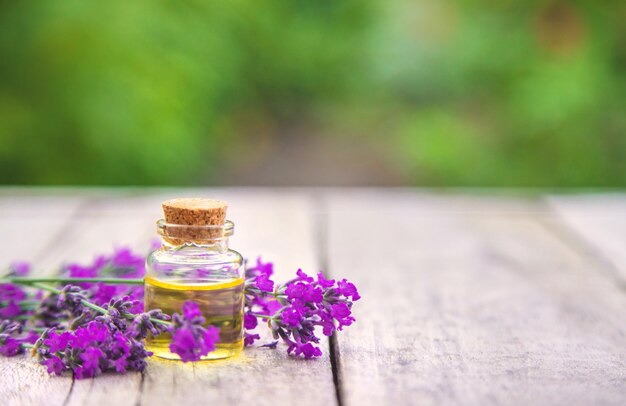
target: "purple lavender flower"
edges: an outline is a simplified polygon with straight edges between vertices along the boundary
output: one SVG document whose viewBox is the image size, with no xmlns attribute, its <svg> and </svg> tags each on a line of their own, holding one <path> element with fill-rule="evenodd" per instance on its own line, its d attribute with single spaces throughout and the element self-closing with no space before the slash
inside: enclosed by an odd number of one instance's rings
<svg viewBox="0 0 626 406">
<path fill-rule="evenodd" d="M 22 313 L 18 304 L 28 296 L 25 290 L 21 287 L 14 284 L 9 283 L 7 284 L 0 284 L 0 318 L 6 319 L 16 317 Z M 9 274 L 14 274 L 12 269 Z"/>
<path fill-rule="evenodd" d="M 22 325 L 16 321 L 6 320 L 2 320 L 0 323 L 0 354 L 7 356 L 12 356 L 23 353 L 24 349 L 20 344 L 25 341 L 19 338 L 22 332 Z"/>
<path fill-rule="evenodd" d="M 256 328 L 258 324 L 257 317 L 249 313 L 244 313 L 244 329 L 247 330 L 252 330 Z M 253 344 L 257 340 L 261 337 L 257 334 L 252 334 L 244 331 L 244 346 L 249 346 Z"/>
<path fill-rule="evenodd" d="M 48 358 L 41 361 L 41 364 L 46 366 L 49 374 L 61 375 L 66 368 L 66 366 L 61 359 L 57 355 L 53 355 Z"/>
<path fill-rule="evenodd" d="M 22 353 L 23 349 L 19 341 L 12 337 L 8 336 L 6 337 L 0 337 L 0 353 L 5 356 L 13 356 Z"/>
<path fill-rule="evenodd" d="M 317 279 L 319 286 L 325 289 L 334 286 L 335 282 L 335 280 L 331 279 L 329 280 L 325 278 L 322 272 L 317 273 Z"/>
<path fill-rule="evenodd" d="M 204 321 L 203 316 L 199 308 L 198 304 L 191 301 L 186 301 L 182 307 L 183 317 L 191 322 L 198 321 L 201 325 Z M 202 317 L 202 321 L 199 321 L 201 319 Z"/>
<path fill-rule="evenodd" d="M 215 345 L 219 340 L 219 329 L 213 326 L 204 327 L 205 319 L 202 315 L 197 304 L 193 302 L 188 301 L 184 303 L 182 310 L 183 312 L 182 316 L 176 313 L 172 318 L 173 325 L 170 331 L 172 338 L 170 346 L 170 350 L 174 353 L 178 354 L 183 362 L 197 361 L 215 349 Z"/>
<path fill-rule="evenodd" d="M 302 269 L 298 269 L 296 273 L 297 275 L 297 280 L 298 280 L 309 283 L 313 282 L 314 280 L 313 278 L 308 276 L 307 274 L 302 271 Z"/>
<path fill-rule="evenodd" d="M 248 330 L 251 330 L 257 327 L 258 322 L 256 317 L 251 314 L 247 313 L 245 314 L 244 315 L 244 328 Z"/>
<path fill-rule="evenodd" d="M 131 249 L 127 247 L 121 247 L 116 249 L 112 258 L 111 259 L 111 264 L 119 270 L 126 270 L 123 276 L 133 278 L 143 276 L 145 269 L 145 258 L 146 257 L 134 254 Z"/>
<path fill-rule="evenodd" d="M 67 317 L 65 309 L 58 305 L 58 295 L 47 295 L 42 301 L 38 308 L 37 308 L 33 317 L 35 326 L 38 327 L 48 328 L 60 326 Z"/>
<path fill-rule="evenodd" d="M 21 338 L 21 342 L 24 343 L 34 344 L 40 336 L 40 332 L 39 334 L 36 330 L 31 330 L 27 332 L 25 336 Z"/>
<path fill-rule="evenodd" d="M 144 312 L 144 303 L 143 299 L 144 295 L 144 290 L 143 286 L 138 286 L 128 289 L 127 295 L 133 302 L 132 306 L 129 307 L 128 311 L 133 314 L 138 314 Z"/>
<path fill-rule="evenodd" d="M 248 346 L 252 345 L 255 341 L 260 339 L 260 336 L 257 334 L 251 334 L 247 332 L 244 332 L 244 346 Z"/>
<path fill-rule="evenodd" d="M 85 299 L 85 295 L 82 289 L 79 286 L 65 285 L 58 296 L 57 301 L 57 307 L 67 309 L 70 313 L 77 316 L 81 314 L 84 309 L 82 304 L 82 300 Z"/>
<path fill-rule="evenodd" d="M 248 266 L 246 270 L 246 277 L 249 278 L 255 277 L 262 274 L 269 276 L 273 274 L 273 262 L 263 262 L 260 256 L 256 259 L 256 265 L 252 266 Z"/>
<path fill-rule="evenodd" d="M 302 355 L 306 358 L 318 357 L 322 355 L 320 348 L 316 347 L 309 342 L 303 344 L 299 343 L 295 344 L 287 350 L 289 352 L 294 351 L 294 355 L 299 356 L 297 355 Z"/>
<path fill-rule="evenodd" d="M 117 247 L 111 256 L 102 255 L 95 257 L 91 264 L 83 265 L 74 263 L 68 264 L 64 267 L 64 271 L 71 277 L 95 278 L 100 277 L 135 278 L 142 278 L 145 274 L 145 256 L 139 255 L 135 253 L 128 247 Z M 77 285 L 86 290 L 86 297 L 91 298 L 96 304 L 103 305 L 109 301 L 114 297 L 128 295 L 140 300 L 142 303 L 143 289 L 136 287 L 130 287 L 123 285 L 84 282 Z M 138 303 L 132 313 L 139 313 L 143 311 L 143 305 Z"/>
<path fill-rule="evenodd" d="M 271 316 L 284 306 L 272 295 L 274 288 L 275 282 L 269 278 L 273 273 L 273 264 L 270 262 L 264 263 L 259 256 L 255 266 L 251 266 L 246 269 L 245 298 L 245 303 L 246 311 L 244 317 L 244 328 L 247 330 L 252 330 L 257 327 L 257 322 L 256 317 L 252 313 Z M 244 332 L 244 346 L 252 345 L 254 341 L 260 339 L 260 335 L 247 332 Z"/>
<path fill-rule="evenodd" d="M 107 257 L 102 255 L 98 255 L 100 256 L 95 257 L 92 263 L 88 265 L 83 265 L 75 263 L 71 263 L 66 265 L 65 270 L 69 275 L 70 277 L 83 278 L 91 278 L 99 276 L 99 274 L 109 261 Z M 88 288 L 91 284 L 85 284 L 81 287 Z"/>
<path fill-rule="evenodd" d="M 257 325 L 256 316 L 252 315 L 253 312 L 260 315 L 266 315 L 271 316 L 284 306 L 273 296 L 275 283 L 270 277 L 273 273 L 273 264 L 270 262 L 264 263 L 259 256 L 255 266 L 248 267 L 246 270 L 245 297 L 245 303 L 246 311 L 244 317 L 244 328 L 247 330 L 253 330 Z M 256 340 L 261 337 L 257 334 L 253 334 L 246 331 L 244 334 L 244 345 L 249 346 Z"/>
<path fill-rule="evenodd" d="M 69 332 L 65 332 L 57 333 L 56 329 L 52 328 L 49 332 L 43 342 L 48 348 L 50 352 L 54 353 L 62 351 L 65 351 L 72 338 L 72 334 Z"/>
<path fill-rule="evenodd" d="M 343 302 L 331 305 L 331 310 L 330 312 L 332 316 L 338 323 L 338 330 L 342 330 L 344 326 L 350 326 L 355 320 L 355 318 L 351 316 L 351 311 L 349 305 Z"/>
<path fill-rule="evenodd" d="M 322 273 L 318 273 L 316 280 L 299 269 L 295 278 L 284 284 L 278 286 L 270 293 L 261 289 L 255 281 L 263 274 L 257 275 L 246 284 L 246 314 L 268 315 L 269 324 L 275 339 L 280 339 L 287 344 L 287 352 L 296 356 L 302 356 L 306 358 L 321 356 L 322 352 L 315 344 L 319 343 L 320 339 L 315 333 L 317 327 L 321 327 L 323 335 L 330 336 L 335 331 L 351 325 L 356 320 L 352 315 L 351 309 L 353 302 L 360 298 L 356 286 L 344 279 L 338 282 L 331 279 L 326 279 Z M 279 309 L 269 313 L 268 303 L 278 303 Z M 247 343 L 252 343 L 255 339 L 251 333 L 246 331 Z M 251 330 L 256 325 L 247 322 L 246 329 Z"/>
<path fill-rule="evenodd" d="M 276 349 L 279 342 L 278 340 L 274 340 L 274 341 L 258 346 L 264 348 Z"/>
<path fill-rule="evenodd" d="M 322 302 L 323 298 L 323 293 L 322 288 L 314 285 L 309 282 L 296 282 L 288 285 L 285 291 L 288 299 L 292 301 L 297 301 L 301 303 L 305 303 L 309 302 L 318 303 Z"/>
<path fill-rule="evenodd" d="M 91 278 L 96 277 L 98 272 L 99 268 L 88 266 L 84 266 L 77 264 L 70 264 L 66 267 L 69 276 L 77 278 Z"/>
<path fill-rule="evenodd" d="M 115 331 L 114 324 L 107 324 L 98 320 L 90 322 L 85 326 L 79 328 L 73 332 L 71 334 L 68 341 L 72 348 L 77 349 L 75 348 L 84 349 L 94 343 L 103 342 L 106 340 L 110 333 Z"/>
<path fill-rule="evenodd" d="M 99 315 L 94 319 L 108 325 L 112 329 L 116 329 L 122 331 L 126 331 L 130 323 L 130 319 L 134 316 L 130 311 L 131 308 L 135 306 L 135 301 L 130 299 L 127 295 L 123 297 L 111 299 L 108 304 L 102 306 L 107 310 L 107 314 Z"/>
<path fill-rule="evenodd" d="M 4 320 L 0 322 L 0 353 L 5 356 L 14 356 L 24 351 L 19 341 L 15 336 L 22 332 L 22 325 L 14 321 Z"/>
<path fill-rule="evenodd" d="M 304 307 L 296 304 L 293 305 L 290 305 L 285 307 L 283 311 L 280 313 L 282 317 L 282 321 L 286 326 L 293 327 L 299 327 L 304 317 L 306 311 Z"/>
<path fill-rule="evenodd" d="M 6 319 L 13 318 L 20 315 L 22 313 L 21 310 L 20 306 L 15 302 L 17 301 L 9 301 L 6 305 L 5 307 L 0 308 L 0 318 L 2 319 Z"/>
<path fill-rule="evenodd" d="M 13 300 L 19 301 L 24 299 L 27 295 L 23 288 L 14 284 L 9 283 L 7 284 L 0 284 L 0 300 L 4 301 Z"/>
<path fill-rule="evenodd" d="M 151 354 L 144 350 L 143 343 L 130 337 L 116 327 L 116 323 L 108 323 L 98 320 L 93 320 L 73 331 L 58 332 L 52 329 L 45 332 L 35 345 L 35 350 L 39 357 L 40 363 L 46 366 L 49 373 L 59 375 L 66 371 L 72 371 L 77 379 L 89 378 L 97 376 L 106 371 L 114 371 L 122 373 L 128 370 L 142 371 L 145 367 L 145 358 Z"/>
<path fill-rule="evenodd" d="M 46 330 L 35 344 L 35 351 L 38 355 L 41 363 L 47 367 L 49 372 L 59 375 L 68 370 L 72 371 L 77 379 L 93 377 L 105 371 L 114 371 L 122 373 L 128 370 L 143 370 L 146 364 L 144 359 L 151 354 L 145 350 L 142 339 L 149 330 L 157 334 L 165 330 L 164 326 L 156 327 L 154 319 L 164 320 L 168 317 L 159 311 L 152 311 L 144 315 L 135 316 L 129 312 L 136 302 L 127 296 L 112 299 L 104 306 L 106 313 L 94 317 L 86 311 L 70 324 L 76 330 L 70 331 L 58 331 L 54 328 Z M 71 294 L 77 294 L 74 289 L 64 289 L 59 298 L 66 296 L 63 304 L 72 303 Z"/>
<path fill-rule="evenodd" d="M 15 261 L 10 265 L 9 270 L 9 275 L 15 276 L 24 277 L 28 275 L 31 269 L 31 267 L 30 263 L 22 261 Z"/>
<path fill-rule="evenodd" d="M 105 354 L 99 347 L 92 346 L 85 349 L 79 356 L 79 358 L 82 363 L 74 367 L 74 374 L 77 379 L 89 378 L 100 375 L 102 371 L 100 367 L 101 361 L 105 361 Z"/>
<path fill-rule="evenodd" d="M 159 309 L 153 309 L 148 312 L 137 315 L 134 319 L 130 328 L 130 333 L 133 338 L 138 339 L 143 339 L 147 337 L 148 333 L 150 333 L 155 336 L 168 331 L 168 326 L 155 322 L 150 319 L 165 320 L 170 320 L 169 316 L 165 314 Z"/>
<path fill-rule="evenodd" d="M 360 296 L 354 284 L 350 283 L 345 279 L 343 279 L 337 283 L 337 293 L 346 297 L 346 298 L 351 297 L 354 302 L 360 299 Z"/>
<path fill-rule="evenodd" d="M 118 290 L 116 286 L 99 282 L 93 285 L 92 284 L 90 300 L 94 303 L 101 306 L 109 302 L 112 298 L 116 296 Z"/>
<path fill-rule="evenodd" d="M 274 283 L 275 282 L 270 279 L 269 280 L 269 275 L 262 273 L 255 277 L 253 283 L 257 286 L 259 290 L 267 292 L 272 292 L 274 287 Z"/>
<path fill-rule="evenodd" d="M 10 283 L 0 284 L 0 319 L 13 319 L 18 320 L 26 317 L 32 315 L 34 307 L 25 301 L 33 299 L 32 294 L 22 287 L 18 285 Z M 22 277 L 26 276 L 30 269 L 30 265 L 25 262 L 14 262 L 9 269 L 8 275 Z"/>
</svg>

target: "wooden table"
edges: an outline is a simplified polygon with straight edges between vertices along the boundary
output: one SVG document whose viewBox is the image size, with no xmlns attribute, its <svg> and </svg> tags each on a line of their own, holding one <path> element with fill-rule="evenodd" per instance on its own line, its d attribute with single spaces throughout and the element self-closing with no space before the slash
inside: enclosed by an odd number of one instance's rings
<svg viewBox="0 0 626 406">
<path fill-rule="evenodd" d="M 151 360 L 144 374 L 107 375 L 91 380 L 73 380 L 71 376 L 51 377 L 31 357 L 0 358 L 0 405 L 38 404 L 53 405 L 168 405 L 223 404 L 280 405 L 515 404 L 611 404 L 626 405 L 626 194 L 539 196 L 531 197 L 498 191 L 471 192 L 444 192 L 404 189 L 46 189 L 0 188 L 1 266 L 19 258 L 34 261 L 40 274 L 52 271 L 64 261 L 89 261 L 95 254 L 109 252 L 116 243 L 146 250 L 155 233 L 154 220 L 160 217 L 160 201 L 179 196 L 213 196 L 230 202 L 229 216 L 237 225 L 231 246 L 253 259 L 258 255 L 275 262 L 278 279 L 286 279 L 299 267 L 314 273 L 322 268 L 332 277 L 347 277 L 359 287 L 363 298 L 354 308 L 358 322 L 341 334 L 322 343 L 324 357 L 308 361 L 289 358 L 283 349 L 248 349 L 237 359 L 195 365 Z"/>
</svg>

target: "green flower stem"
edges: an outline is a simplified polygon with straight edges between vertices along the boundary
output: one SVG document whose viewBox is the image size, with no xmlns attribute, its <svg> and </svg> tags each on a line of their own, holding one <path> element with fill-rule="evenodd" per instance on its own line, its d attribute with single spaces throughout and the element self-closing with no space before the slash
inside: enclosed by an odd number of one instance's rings
<svg viewBox="0 0 626 406">
<path fill-rule="evenodd" d="M 17 303 L 18 306 L 23 310 L 32 310 L 36 308 L 40 305 L 40 301 L 22 301 Z M 0 307 L 4 307 L 8 306 L 11 302 L 12 301 L 3 301 L 1 302 L 0 303 Z"/>
<path fill-rule="evenodd" d="M 84 299 L 82 299 L 81 302 L 83 305 L 89 308 L 102 314 L 107 314 L 108 312 L 107 310 Z M 61 290 L 54 288 L 54 287 L 37 282 L 33 283 L 32 282 L 32 286 L 57 294 L 57 295 L 62 293 Z"/>
<path fill-rule="evenodd" d="M 143 285 L 144 283 L 143 279 L 109 278 L 83 278 L 61 277 L 42 277 L 38 278 L 22 277 L 6 277 L 1 279 L 0 280 L 0 284 L 5 283 L 14 283 L 24 285 L 31 285 L 35 283 L 61 283 L 65 284 L 72 283 L 95 283 L 100 282 L 110 284 L 120 284 L 139 285 Z"/>
</svg>

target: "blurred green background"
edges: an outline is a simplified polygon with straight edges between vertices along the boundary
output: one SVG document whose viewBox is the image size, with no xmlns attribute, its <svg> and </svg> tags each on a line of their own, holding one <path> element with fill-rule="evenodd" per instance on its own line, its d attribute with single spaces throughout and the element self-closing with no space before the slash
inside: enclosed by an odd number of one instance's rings
<svg viewBox="0 0 626 406">
<path fill-rule="evenodd" d="M 47 1 L 5 1 L 0 3 L 0 183 L 56 185 L 390 185 L 459 186 L 626 187 L 626 12 L 622 1 L 518 1 L 410 0 L 132 1 Z"/>
</svg>

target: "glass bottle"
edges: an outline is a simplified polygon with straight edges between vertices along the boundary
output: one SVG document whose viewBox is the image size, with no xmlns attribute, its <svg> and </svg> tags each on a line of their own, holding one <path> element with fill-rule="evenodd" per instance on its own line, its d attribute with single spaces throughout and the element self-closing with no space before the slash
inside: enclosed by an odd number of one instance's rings
<svg viewBox="0 0 626 406">
<path fill-rule="evenodd" d="M 162 239 L 162 246 L 148 255 L 146 266 L 145 289 L 145 311 L 158 308 L 167 314 L 180 313 L 185 301 L 190 300 L 197 303 L 206 320 L 206 325 L 214 325 L 220 329 L 220 338 L 215 350 L 201 359 L 206 360 L 226 358 L 238 354 L 243 348 L 243 316 L 245 271 L 241 254 L 229 248 L 228 242 L 234 231 L 234 224 L 230 221 L 225 221 L 223 225 L 191 225 L 169 224 L 162 219 L 157 222 L 157 230 Z M 179 359 L 178 355 L 171 353 L 169 349 L 171 338 L 168 333 L 146 339 L 146 347 L 158 357 L 169 359 Z"/>
</svg>

